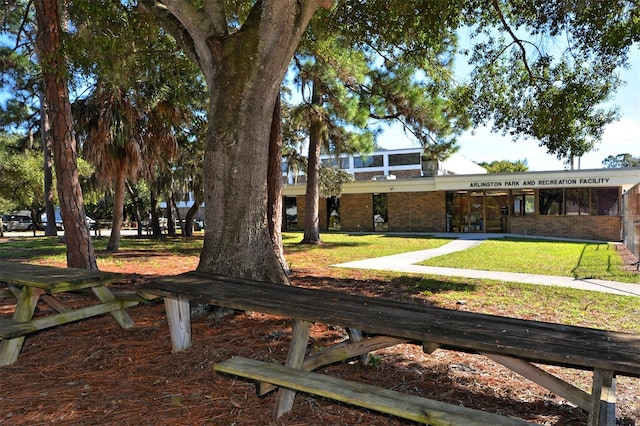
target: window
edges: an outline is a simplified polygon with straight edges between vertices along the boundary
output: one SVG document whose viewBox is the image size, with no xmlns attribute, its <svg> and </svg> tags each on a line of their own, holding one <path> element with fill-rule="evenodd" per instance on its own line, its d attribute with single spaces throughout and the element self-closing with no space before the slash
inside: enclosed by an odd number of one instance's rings
<svg viewBox="0 0 640 426">
<path fill-rule="evenodd" d="M 534 214 L 536 210 L 535 207 L 535 195 L 534 190 L 521 190 L 523 191 L 513 190 L 513 216 L 519 216 L 530 215 Z"/>
<path fill-rule="evenodd" d="M 378 155 L 374 156 L 363 157 L 359 156 L 354 157 L 354 167 L 357 168 L 383 167 L 383 155 Z"/>
<path fill-rule="evenodd" d="M 326 167 L 337 167 L 343 170 L 349 169 L 349 159 L 345 157 L 338 158 L 340 159 L 332 158 L 322 159 L 321 164 Z"/>
<path fill-rule="evenodd" d="M 387 202 L 388 198 L 386 192 L 381 194 L 373 194 L 373 212 L 374 230 L 382 232 L 388 231 L 388 215 Z"/>
<path fill-rule="evenodd" d="M 590 192 L 588 188 L 573 188 L 565 190 L 565 215 L 590 215 L 589 195 L 589 191 Z"/>
<path fill-rule="evenodd" d="M 560 215 L 564 214 L 563 209 L 563 189 L 540 189 L 539 192 L 539 207 L 541 215 Z"/>
<path fill-rule="evenodd" d="M 619 215 L 619 192 L 618 188 L 592 188 L 591 207 L 591 214 L 596 215 L 616 216 Z"/>
<path fill-rule="evenodd" d="M 284 204 L 285 213 L 283 218 L 284 226 L 284 230 L 297 229 L 298 227 L 298 218 L 297 201 L 296 197 L 285 197 Z"/>
<path fill-rule="evenodd" d="M 416 165 L 420 165 L 420 153 L 408 153 L 404 154 L 394 154 L 388 156 L 389 166 L 395 166 Z"/>
</svg>

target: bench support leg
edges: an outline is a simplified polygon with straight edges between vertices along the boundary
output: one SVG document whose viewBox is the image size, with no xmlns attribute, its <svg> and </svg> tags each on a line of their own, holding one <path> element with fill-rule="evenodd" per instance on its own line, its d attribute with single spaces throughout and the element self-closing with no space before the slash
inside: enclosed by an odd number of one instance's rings
<svg viewBox="0 0 640 426">
<path fill-rule="evenodd" d="M 348 328 L 347 331 L 349 336 L 349 340 L 354 343 L 360 342 L 364 339 L 363 334 L 361 330 L 352 328 Z M 368 365 L 369 361 L 369 353 L 365 353 L 361 355 L 360 356 L 360 360 L 363 365 Z"/>
<path fill-rule="evenodd" d="M 36 306 L 40 296 L 40 291 L 34 291 L 31 287 L 23 286 L 18 296 L 18 299 L 13 317 L 13 320 L 19 322 L 26 322 L 31 320 L 35 311 Z M 25 335 L 14 338 L 0 341 L 0 366 L 4 366 L 12 364 L 17 361 L 19 355 L 25 339 Z"/>
<path fill-rule="evenodd" d="M 123 329 L 127 329 L 133 327 L 135 323 L 123 307 L 122 309 L 110 312 L 112 316 L 116 321 Z M 98 286 L 96 287 L 92 287 L 92 291 L 100 301 L 101 303 L 105 303 L 117 301 L 116 297 L 113 294 L 106 286 Z"/>
<path fill-rule="evenodd" d="M 615 378 L 612 370 L 604 370 L 600 368 L 595 368 L 593 378 L 593 386 L 591 398 L 591 408 L 589 412 L 588 426 L 616 426 L 615 407 L 616 402 L 615 389 Z"/>
<path fill-rule="evenodd" d="M 179 352 L 187 349 L 191 347 L 191 334 L 190 311 L 190 303 L 188 299 L 178 298 L 173 298 L 165 297 L 164 301 L 171 338 L 173 352 Z"/>
<path fill-rule="evenodd" d="M 500 355 L 484 353 L 485 356 L 499 363 L 513 371 L 555 393 L 573 403 L 585 411 L 590 411 L 591 407 L 591 398 L 589 394 L 574 386 L 554 376 L 526 361 L 511 357 Z"/>
<path fill-rule="evenodd" d="M 309 339 L 311 323 L 306 321 L 298 320 L 293 319 L 292 324 L 293 331 L 291 343 L 285 364 L 285 366 L 298 369 L 302 367 L 305 357 L 307 344 Z M 274 415 L 277 419 L 292 410 L 296 392 L 290 389 L 280 388 L 277 394 Z"/>
</svg>

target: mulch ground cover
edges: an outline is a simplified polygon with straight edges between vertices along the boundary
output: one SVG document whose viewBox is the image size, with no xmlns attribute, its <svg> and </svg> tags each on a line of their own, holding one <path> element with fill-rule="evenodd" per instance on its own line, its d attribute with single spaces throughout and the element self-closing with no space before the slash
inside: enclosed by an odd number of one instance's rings
<svg viewBox="0 0 640 426">
<path fill-rule="evenodd" d="M 299 393 L 292 412 L 276 421 L 271 418 L 276 396 L 257 397 L 253 383 L 244 379 L 216 373 L 212 368 L 215 363 L 237 355 L 261 360 L 284 362 L 291 332 L 289 319 L 255 313 L 206 311 L 194 318 L 192 325 L 193 348 L 173 354 L 163 304 L 158 298 L 127 310 L 137 324 L 132 329 L 122 330 L 109 315 L 85 320 L 28 336 L 16 364 L 0 368 L 0 425 L 202 425 L 408 425 L 412 422 L 317 397 Z M 520 418 L 543 425 L 585 425 L 587 418 L 585 412 L 484 357 L 443 350 L 426 355 L 419 346 L 406 344 L 375 352 L 368 366 L 355 360 L 323 368 L 320 372 L 459 405 Z M 294 285 L 332 289 L 376 296 L 416 300 L 416 296 L 403 289 L 372 280 L 320 278 L 314 271 L 299 271 L 291 278 Z M 175 274 L 195 266 L 178 257 L 164 256 L 162 264 L 134 268 L 112 266 L 108 270 L 127 274 L 128 279 L 115 287 L 121 291 L 136 291 L 137 286 L 158 275 Z M 640 425 L 640 379 L 622 378 L 617 383 L 619 425 Z M 316 324 L 313 328 L 309 351 L 345 338 L 345 330 L 338 327 Z M 589 391 L 591 373 L 567 369 L 543 367 Z M 0 315 L 11 315 L 11 300 L 0 300 Z M 65 295 L 65 303 L 72 305 L 84 301 L 79 295 Z"/>
</svg>

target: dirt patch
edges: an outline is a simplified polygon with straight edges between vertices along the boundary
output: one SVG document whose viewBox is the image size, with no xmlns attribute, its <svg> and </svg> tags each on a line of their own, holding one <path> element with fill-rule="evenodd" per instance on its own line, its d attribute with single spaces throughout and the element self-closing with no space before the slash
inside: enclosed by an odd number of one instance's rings
<svg viewBox="0 0 640 426">
<path fill-rule="evenodd" d="M 89 424 L 174 425 L 408 425 L 412 422 L 304 394 L 298 394 L 292 413 L 277 421 L 270 420 L 275 398 L 273 394 L 258 398 L 250 381 L 217 373 L 211 368 L 215 363 L 236 355 L 262 360 L 282 362 L 286 356 L 291 330 L 289 319 L 255 313 L 235 313 L 221 318 L 211 311 L 195 318 L 192 325 L 193 348 L 173 355 L 162 301 L 155 300 L 127 310 L 137 324 L 133 329 L 123 330 L 108 316 L 94 318 L 28 336 L 17 364 L 0 368 L 0 424 L 22 425 L 47 424 L 83 425 Z M 355 360 L 321 369 L 332 375 L 455 404 L 520 418 L 544 425 L 586 425 L 586 414 L 571 404 L 484 357 L 442 350 L 426 355 L 419 346 L 406 344 L 374 353 L 369 366 Z M 420 297 L 401 287 L 374 280 L 323 278 L 320 271 L 299 271 L 291 278 L 294 285 L 322 288 L 407 300 Z M 195 260 L 163 255 L 151 264 L 120 263 L 101 269 L 128 274 L 128 279 L 114 287 L 120 291 L 135 291 L 137 286 L 158 275 L 175 274 L 193 268 Z M 617 384 L 619 425 L 640 425 L 640 380 L 621 377 Z M 345 338 L 345 329 L 318 324 L 313 326 L 310 350 Z M 550 367 L 554 373 L 589 391 L 591 373 Z M 0 300 L 0 315 L 10 314 L 10 300 Z M 66 295 L 69 304 L 82 303 L 80 296 Z"/>
<path fill-rule="evenodd" d="M 620 255 L 623 260 L 623 266 L 624 270 L 637 273 L 640 278 L 640 270 L 638 267 L 638 262 L 639 260 L 628 247 L 624 244 L 620 243 L 621 244 L 616 244 L 616 249 Z"/>
</svg>

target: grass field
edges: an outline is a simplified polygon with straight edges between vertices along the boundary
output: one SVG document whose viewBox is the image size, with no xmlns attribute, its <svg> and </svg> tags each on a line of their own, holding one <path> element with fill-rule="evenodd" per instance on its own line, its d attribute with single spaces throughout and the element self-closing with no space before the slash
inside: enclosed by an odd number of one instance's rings
<svg viewBox="0 0 640 426">
<path fill-rule="evenodd" d="M 511 238 L 489 239 L 477 247 L 424 261 L 421 265 L 513 272 L 548 275 L 567 276 L 581 279 L 592 278 L 626 282 L 639 282 L 639 275 L 623 269 L 623 260 L 617 252 L 615 244 L 607 243 L 578 242 L 539 240 Z"/>
</svg>

